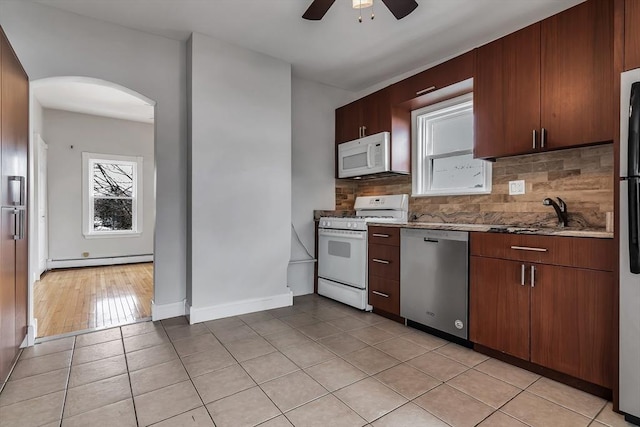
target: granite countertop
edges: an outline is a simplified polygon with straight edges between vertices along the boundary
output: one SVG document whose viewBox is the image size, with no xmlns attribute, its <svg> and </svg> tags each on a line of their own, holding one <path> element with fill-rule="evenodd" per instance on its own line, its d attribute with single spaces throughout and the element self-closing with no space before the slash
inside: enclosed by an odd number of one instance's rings
<svg viewBox="0 0 640 427">
<path fill-rule="evenodd" d="M 417 222 L 395 223 L 378 223 L 372 222 L 368 225 L 402 228 L 427 229 L 477 232 L 490 232 L 512 234 L 541 235 L 553 236 L 576 237 L 602 238 L 609 239 L 613 238 L 613 233 L 605 231 L 604 229 L 576 228 L 569 227 L 563 228 L 535 227 L 526 227 L 484 224 L 468 224 Z"/>
<path fill-rule="evenodd" d="M 380 223 L 370 222 L 369 225 L 402 228 L 409 228 L 443 230 L 477 232 L 490 232 L 512 234 L 539 235 L 573 237 L 582 237 L 612 239 L 614 236 L 613 232 L 608 232 L 604 229 L 600 228 L 566 227 L 567 228 L 529 226 L 525 225 L 520 226 L 512 225 L 490 224 L 440 223 L 436 222 L 409 221 L 404 223 Z M 352 216 L 356 213 L 354 211 L 324 210 L 316 210 L 314 213 L 314 218 L 317 222 L 321 216 L 332 216 L 337 217 Z"/>
</svg>

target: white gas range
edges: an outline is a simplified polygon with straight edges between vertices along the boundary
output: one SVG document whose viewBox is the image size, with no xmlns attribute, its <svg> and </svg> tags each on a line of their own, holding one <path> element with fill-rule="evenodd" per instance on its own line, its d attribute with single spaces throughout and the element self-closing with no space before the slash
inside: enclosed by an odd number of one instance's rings
<svg viewBox="0 0 640 427">
<path fill-rule="evenodd" d="M 367 223 L 374 222 L 382 222 L 399 223 L 407 222 L 408 214 L 408 194 L 397 195 L 358 197 L 355 202 L 356 217 L 321 217 L 319 221 L 318 242 L 318 293 L 362 310 L 370 310 L 371 306 L 367 304 Z"/>
</svg>

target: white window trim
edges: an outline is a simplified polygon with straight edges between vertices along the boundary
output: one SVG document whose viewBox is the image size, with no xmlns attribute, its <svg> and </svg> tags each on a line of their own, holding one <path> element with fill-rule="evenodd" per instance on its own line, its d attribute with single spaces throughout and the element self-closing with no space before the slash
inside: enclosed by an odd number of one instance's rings
<svg viewBox="0 0 640 427">
<path fill-rule="evenodd" d="M 483 166 L 485 179 L 484 187 L 478 190 L 462 189 L 427 190 L 431 178 L 429 172 L 429 159 L 441 157 L 449 157 L 453 155 L 472 154 L 473 149 L 453 151 L 439 156 L 424 156 L 426 148 L 425 144 L 419 144 L 418 125 L 417 117 L 433 111 L 440 110 L 473 100 L 473 92 L 433 104 L 411 112 L 412 134 L 412 197 L 452 196 L 463 195 L 474 195 L 491 194 L 492 190 L 492 166 L 490 162 L 485 161 Z M 423 180 L 425 173 L 427 178 Z"/>
<path fill-rule="evenodd" d="M 143 171 L 143 156 L 128 156 L 82 152 L 82 169 L 83 173 L 82 188 L 82 198 L 83 234 L 86 239 L 103 238 L 115 238 L 138 237 L 142 234 L 143 226 L 143 181 L 142 177 Z M 132 230 L 110 231 L 96 231 L 92 229 L 93 217 L 93 198 L 90 193 L 93 176 L 93 163 L 100 160 L 116 163 L 120 162 L 133 163 L 137 166 L 134 169 L 134 181 L 132 209 L 133 211 L 132 226 Z"/>
</svg>

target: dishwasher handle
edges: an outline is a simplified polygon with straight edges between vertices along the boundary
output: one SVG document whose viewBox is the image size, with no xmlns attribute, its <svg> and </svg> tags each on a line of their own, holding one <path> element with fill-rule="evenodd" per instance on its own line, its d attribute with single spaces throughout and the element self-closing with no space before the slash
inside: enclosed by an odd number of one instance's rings
<svg viewBox="0 0 640 427">
<path fill-rule="evenodd" d="M 424 242 L 431 243 L 439 243 L 439 240 L 427 237 L 424 237 L 423 240 Z"/>
</svg>

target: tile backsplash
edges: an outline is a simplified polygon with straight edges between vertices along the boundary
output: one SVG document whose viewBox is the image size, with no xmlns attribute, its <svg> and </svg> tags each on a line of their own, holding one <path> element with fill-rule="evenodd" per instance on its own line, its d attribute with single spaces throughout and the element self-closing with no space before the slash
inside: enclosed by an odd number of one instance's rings
<svg viewBox="0 0 640 427">
<path fill-rule="evenodd" d="M 535 226 L 556 226 L 557 217 L 552 207 L 542 205 L 542 200 L 547 197 L 560 197 L 567 203 L 569 215 L 569 226 L 597 228 L 605 228 L 606 212 L 613 212 L 613 187 L 614 183 L 613 168 L 613 144 L 571 149 L 499 159 L 493 164 L 492 193 L 487 195 L 410 197 L 409 213 L 421 221 L 429 222 L 497 224 Z M 336 210 L 353 210 L 355 197 L 360 196 L 411 193 L 411 176 L 401 176 L 360 181 L 352 180 L 336 180 Z M 513 180 L 525 180 L 526 194 L 510 196 L 508 192 L 508 182 Z"/>
</svg>

